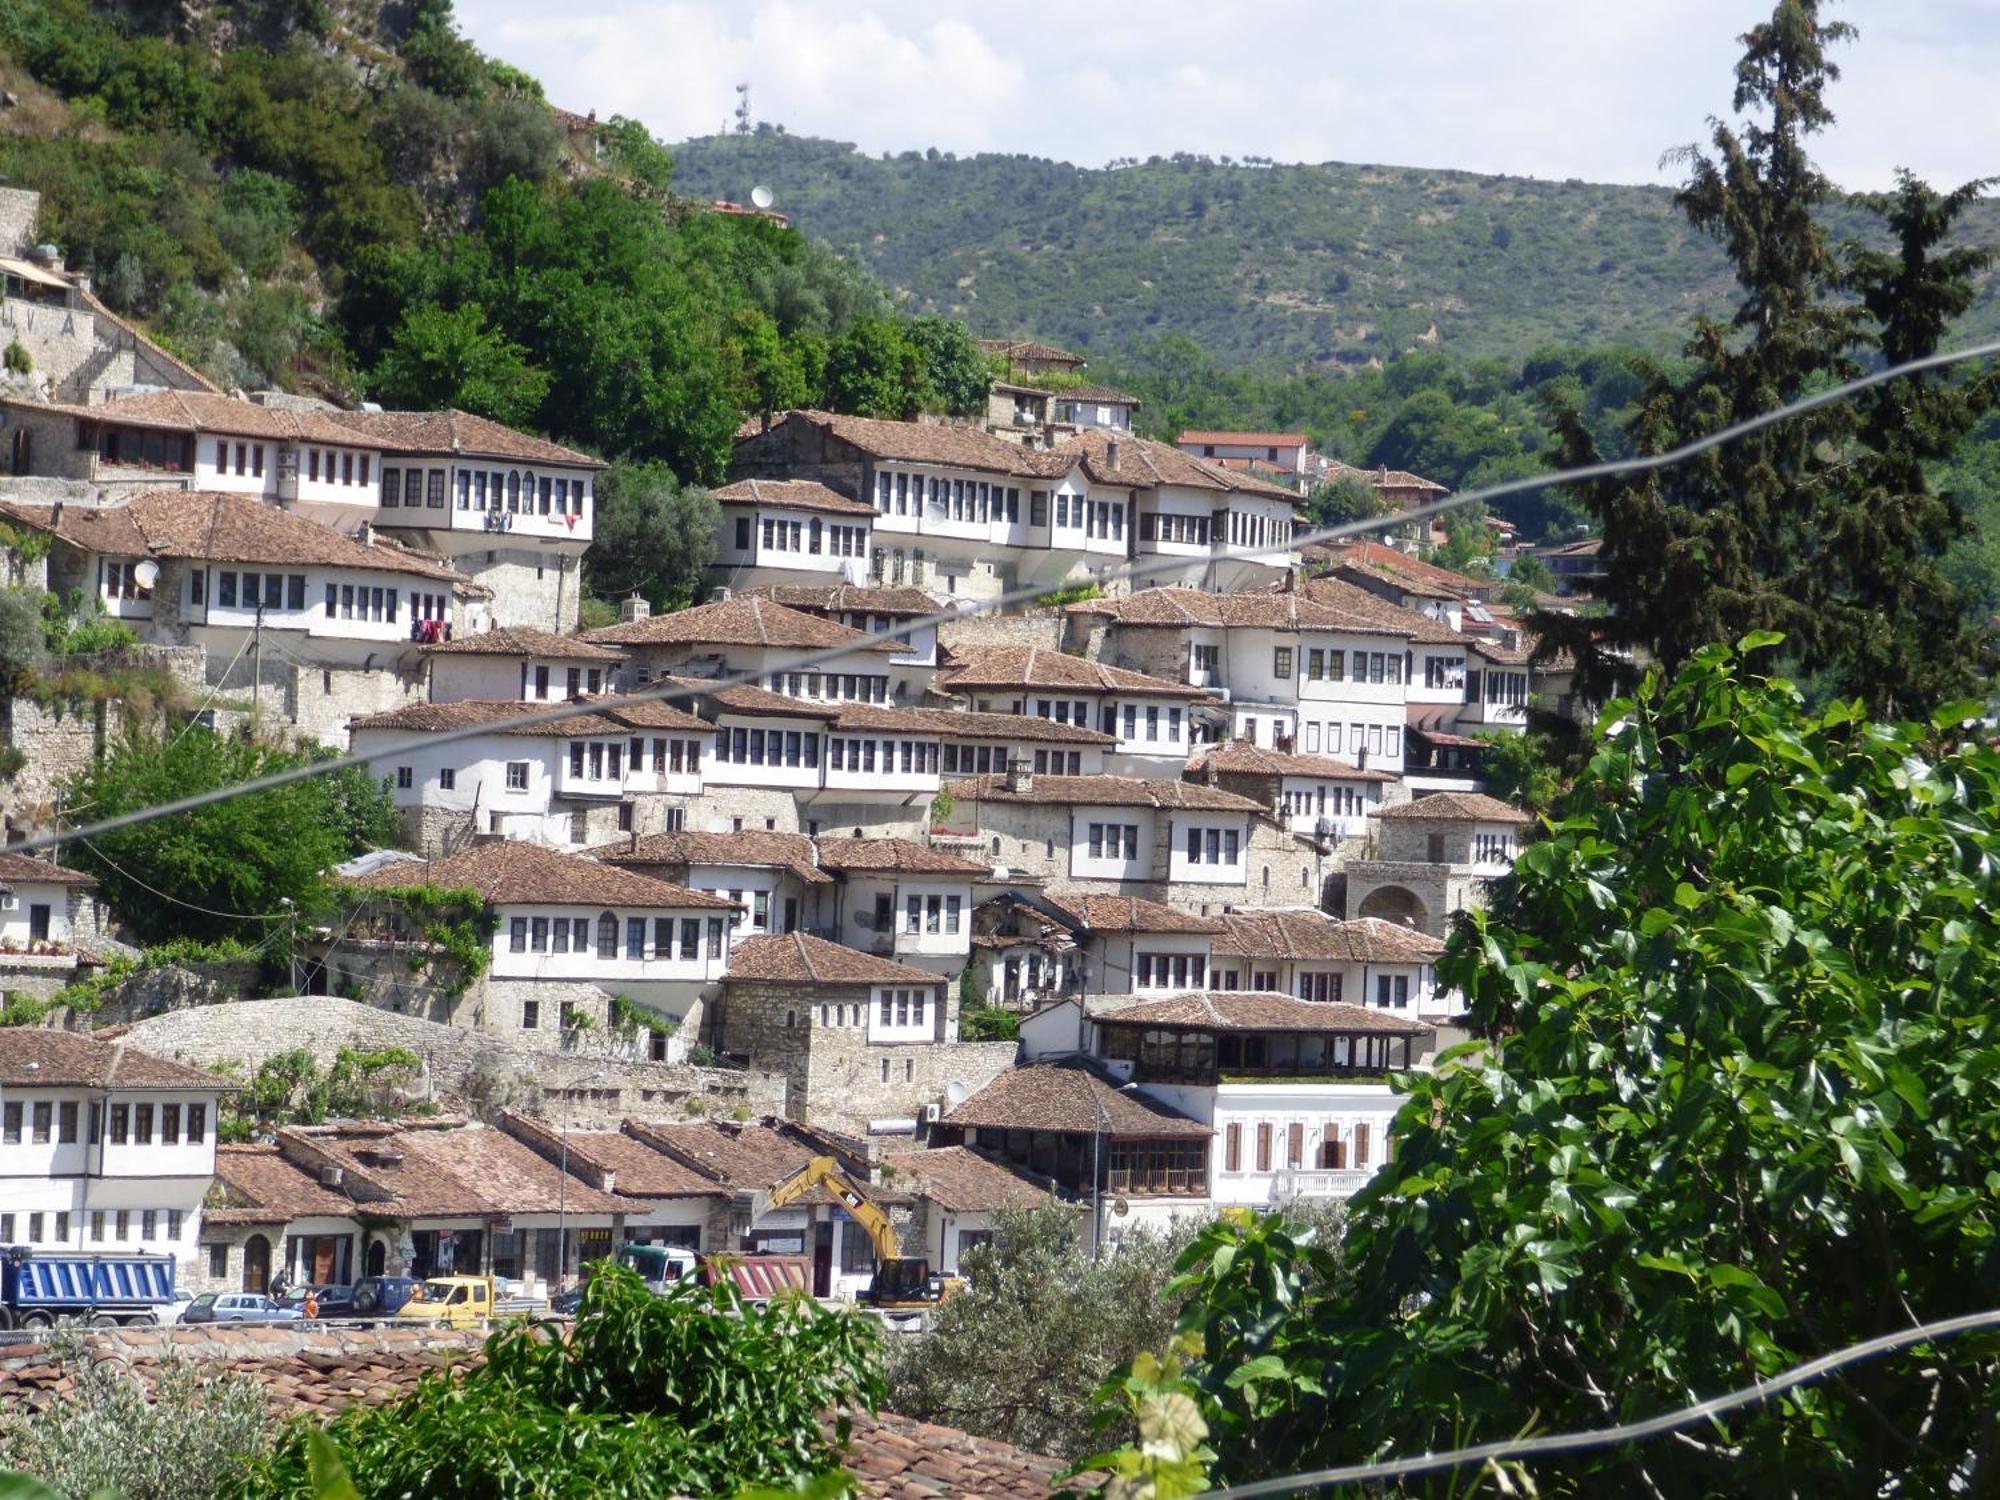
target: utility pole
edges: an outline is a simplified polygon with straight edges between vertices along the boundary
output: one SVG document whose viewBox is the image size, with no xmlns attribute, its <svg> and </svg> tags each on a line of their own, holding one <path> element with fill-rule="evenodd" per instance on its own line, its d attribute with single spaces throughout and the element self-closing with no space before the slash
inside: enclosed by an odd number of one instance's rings
<svg viewBox="0 0 2000 1500">
<path fill-rule="evenodd" d="M 1102 1259 L 1102 1181 L 1101 1158 L 1103 1131 L 1108 1120 L 1102 1103 L 1094 1095 L 1091 1100 L 1094 1114 L 1093 1149 L 1093 1175 L 1092 1192 L 1093 1234 L 1092 1257 L 1094 1262 Z"/>
<path fill-rule="evenodd" d="M 253 730 L 260 726 L 261 658 L 261 636 L 264 613 L 261 593 L 256 607 L 255 622 L 253 628 Z"/>
</svg>

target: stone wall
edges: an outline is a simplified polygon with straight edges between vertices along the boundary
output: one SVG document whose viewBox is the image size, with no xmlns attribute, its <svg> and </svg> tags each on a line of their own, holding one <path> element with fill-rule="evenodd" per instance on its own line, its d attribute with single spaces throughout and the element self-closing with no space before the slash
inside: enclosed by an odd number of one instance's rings
<svg viewBox="0 0 2000 1500">
<path fill-rule="evenodd" d="M 1410 913 L 1413 924 L 1435 937 L 1447 937 L 1453 912 L 1486 905 L 1488 881 L 1443 864 L 1395 861 L 1354 861 L 1345 870 L 1345 915 L 1350 919 L 1364 915 L 1378 915 L 1390 920 L 1404 919 L 1400 907 L 1407 904 L 1401 893 L 1407 892 L 1421 903 L 1422 911 Z"/>
<path fill-rule="evenodd" d="M 0 811 L 10 832 L 22 834 L 52 825 L 58 783 L 88 768 L 95 761 L 112 726 L 112 714 L 106 703 L 62 704 L 45 707 L 31 698 L 19 696 L 0 701 L 0 737 L 8 748 L 25 754 L 25 763 L 10 780 L 0 784 Z"/>
<path fill-rule="evenodd" d="M 0 186 L 0 255 L 23 259 L 35 243 L 34 234 L 42 196 L 38 191 Z"/>
<path fill-rule="evenodd" d="M 343 1046 L 370 1049 L 403 1046 L 423 1059 L 423 1090 L 480 1114 L 510 1106 L 545 1115 L 557 1113 L 567 1092 L 573 1126 L 611 1129 L 627 1115 L 677 1119 L 721 1115 L 741 1118 L 785 1111 L 784 1080 L 743 1071 L 625 1060 L 586 1050 L 528 1047 L 502 1036 L 446 1026 L 335 997 L 303 996 L 202 1006 L 173 1011 L 134 1023 L 123 1035 L 135 1047 L 205 1066 L 235 1059 L 250 1071 L 267 1058 L 304 1046 L 326 1062 Z M 601 1047 L 605 1036 L 600 1030 L 587 1041 Z"/>
<path fill-rule="evenodd" d="M 998 616 L 986 615 L 967 616 L 940 624 L 937 633 L 942 649 L 975 649 L 1004 646 L 1037 647 L 1050 650 L 1062 649 L 1063 618 L 1061 610 L 1038 609 Z"/>
<path fill-rule="evenodd" d="M 492 590 L 491 613 L 496 624 L 570 634 L 576 631 L 579 610 L 577 558 L 517 547 L 461 554 L 453 560 L 463 574 Z"/>
</svg>

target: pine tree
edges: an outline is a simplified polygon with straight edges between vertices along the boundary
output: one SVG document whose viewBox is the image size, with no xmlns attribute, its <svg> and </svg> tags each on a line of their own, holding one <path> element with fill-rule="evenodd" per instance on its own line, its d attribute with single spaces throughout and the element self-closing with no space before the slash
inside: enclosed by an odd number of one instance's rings
<svg viewBox="0 0 2000 1500">
<path fill-rule="evenodd" d="M 1827 692 L 1861 697 L 1873 713 L 1891 716 L 1934 704 L 1964 686 L 1976 656 L 1938 559 L 1967 523 L 1956 502 L 1931 490 L 1925 465 L 1948 454 L 1994 400 L 1993 382 L 1942 374 L 1900 381 L 1786 421 L 1651 475 L 1580 488 L 1580 497 L 1602 526 L 1605 618 L 1541 617 L 1545 652 L 1575 655 L 1580 693 L 1596 700 L 1629 688 L 1647 657 L 1675 668 L 1701 646 L 1764 628 L 1784 632 L 1791 669 Z M 1906 174 L 1895 194 L 1862 200 L 1882 217 L 1895 242 L 1889 251 L 1832 243 L 1815 214 L 1834 191 L 1806 154 L 1806 139 L 1833 123 L 1824 95 L 1839 73 L 1826 51 L 1855 34 L 1848 24 L 1821 20 L 1819 0 L 1780 0 L 1770 20 L 1746 34 L 1732 103 L 1749 125 L 1714 124 L 1711 155 L 1686 148 L 1691 175 L 1675 200 L 1685 218 L 1723 243 L 1744 293 L 1731 321 L 1697 318 L 1679 369 L 1641 365 L 1642 392 L 1626 434 L 1633 452 L 1658 453 L 1879 365 L 1931 354 L 1973 297 L 1972 277 L 1992 258 L 1986 249 L 1944 248 L 1957 218 L 1981 183 L 1941 196 Z M 1577 408 L 1558 401 L 1553 408 L 1561 467 L 1596 461 L 1598 452 Z"/>
</svg>

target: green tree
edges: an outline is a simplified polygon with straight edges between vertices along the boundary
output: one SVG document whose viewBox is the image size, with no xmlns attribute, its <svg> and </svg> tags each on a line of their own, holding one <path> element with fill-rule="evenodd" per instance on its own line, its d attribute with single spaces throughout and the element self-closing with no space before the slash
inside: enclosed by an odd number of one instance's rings
<svg viewBox="0 0 2000 1500">
<path fill-rule="evenodd" d="M 1516 555 L 1510 565 L 1507 576 L 1510 583 L 1518 585 L 1523 589 L 1553 594 L 1558 588 L 1557 580 L 1545 561 L 1538 554 L 1524 550 Z"/>
<path fill-rule="evenodd" d="M 1395 509 L 1376 488 L 1353 474 L 1344 474 L 1331 482 L 1316 486 L 1307 499 L 1306 511 L 1313 528 L 1336 526 L 1389 514 Z"/>
<path fill-rule="evenodd" d="M 1408 1077 L 1395 1157 L 1351 1203 L 1343 1270 L 1317 1294 L 1298 1285 L 1299 1258 L 1261 1223 L 1219 1226 L 1183 1259 L 1194 1279 L 1183 1323 L 1204 1341 L 1195 1375 L 1224 1481 L 1391 1453 L 1420 1453 L 1534 1430 L 1571 1431 L 1667 1411 L 1871 1336 L 1990 1305 L 1995 1212 L 1983 1165 L 2000 1153 L 2000 1039 L 1989 999 L 2000 980 L 2000 923 L 1992 897 L 2000 845 L 2000 759 L 1962 703 L 1921 724 L 1871 723 L 1852 699 L 1813 712 L 1792 683 L 1754 678 L 1719 645 L 1605 710 L 1590 762 L 1489 912 L 1470 915 L 1439 965 L 1440 983 L 1464 994 L 1478 1043 L 1451 1067 Z M 2000 1339 L 1988 1333 L 1866 1362 L 1830 1381 L 1649 1445 L 1575 1452 L 1536 1463 L 1542 1494 L 1946 1494 L 1990 1485 Z M 1770 659 L 1775 636 L 1741 643 Z M 1406 1491 L 1447 1493 L 1443 1478 Z"/>
<path fill-rule="evenodd" d="M 965 416 L 984 414 L 994 374 L 993 362 L 981 352 L 963 322 L 933 317 L 919 317 L 909 324 L 906 337 L 922 356 L 928 406 L 951 415 Z"/>
<path fill-rule="evenodd" d="M 621 463 L 612 465 L 600 479 L 596 490 L 598 506 L 592 545 L 585 559 L 585 583 L 599 598 L 616 599 L 636 593 L 645 597 L 657 611 L 685 608 L 700 599 L 722 522 L 720 506 L 707 490 L 681 484 L 663 463 Z"/>
<path fill-rule="evenodd" d="M 1993 400 L 1994 382 L 1931 374 L 1820 409 L 1639 480 L 1591 485 L 1581 496 L 1602 526 L 1607 620 L 1543 622 L 1548 647 L 1576 654 L 1580 691 L 1595 700 L 1632 682 L 1634 648 L 1673 666 L 1708 643 L 1760 628 L 1783 630 L 1797 669 L 1888 714 L 1933 701 L 1965 684 L 1972 660 L 1957 601 L 1938 562 L 1964 526 L 1958 506 L 1931 490 L 1926 467 L 1951 453 Z M 1806 140 L 1832 122 L 1824 94 L 1839 72 L 1826 55 L 1852 28 L 1820 19 L 1818 0 L 1785 0 L 1745 37 L 1733 104 L 1748 125 L 1716 124 L 1709 157 L 1690 150 L 1691 175 L 1676 200 L 1686 220 L 1724 245 L 1742 293 L 1730 323 L 1699 317 L 1685 349 L 1687 370 L 1645 369 L 1627 437 L 1633 451 L 1655 453 L 1853 375 L 1868 363 L 1930 354 L 1971 299 L 1973 276 L 1990 261 L 1989 251 L 1943 248 L 1978 185 L 1941 198 L 1906 175 L 1897 194 L 1871 201 L 1896 241 L 1893 250 L 1836 249 L 1820 217 L 1832 190 L 1807 156 Z M 1558 458 L 1566 465 L 1592 461 L 1599 451 L 1575 407 L 1557 393 Z"/>
<path fill-rule="evenodd" d="M 490 1336 L 483 1361 L 463 1373 L 429 1375 L 412 1395 L 380 1406 L 354 1406 L 325 1425 L 364 1500 L 422 1494 L 440 1500 L 595 1500 L 599 1497 L 732 1496 L 749 1483 L 780 1486 L 837 1470 L 845 1418 L 830 1443 L 819 1426 L 828 1411 L 875 1407 L 880 1395 L 880 1324 L 865 1312 L 826 1310 L 808 1297 L 781 1298 L 764 1308 L 746 1307 L 730 1286 L 710 1290 L 685 1284 L 657 1297 L 625 1268 L 603 1267 L 589 1281 L 576 1323 L 566 1339 L 517 1321 Z M 310 1493 L 309 1439 L 321 1429 L 308 1418 L 289 1426 L 270 1459 L 253 1470 L 246 1495 L 273 1499 Z"/>
<path fill-rule="evenodd" d="M 449 310 L 429 305 L 409 308 L 370 382 L 380 400 L 397 408 L 434 410 L 455 407 L 516 427 L 532 427 L 551 383 L 549 375 L 529 362 L 528 352 L 489 326 L 483 310 L 475 304 Z"/>
<path fill-rule="evenodd" d="M 892 419 L 914 418 L 923 408 L 928 388 L 925 351 L 914 344 L 903 326 L 890 319 L 869 319 L 855 323 L 829 345 L 823 380 L 822 405 L 831 410 L 862 416 Z"/>
<path fill-rule="evenodd" d="M 287 899 L 306 917 L 327 906 L 326 869 L 365 848 L 391 841 L 397 828 L 393 805 L 381 787 L 358 767 L 228 799 L 196 810 L 102 834 L 72 846 L 77 864 L 97 875 L 113 908 L 148 942 L 182 937 L 263 939 Z M 135 725 L 96 762 L 64 784 L 64 816 L 72 823 L 89 822 L 299 766 L 310 757 L 240 735 L 224 736 L 194 725 L 166 733 Z"/>
</svg>

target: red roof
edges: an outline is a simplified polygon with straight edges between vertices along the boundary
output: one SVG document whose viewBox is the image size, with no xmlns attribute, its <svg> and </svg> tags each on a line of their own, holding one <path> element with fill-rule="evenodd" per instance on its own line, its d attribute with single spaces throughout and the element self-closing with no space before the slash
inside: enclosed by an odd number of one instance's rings
<svg viewBox="0 0 2000 1500">
<path fill-rule="evenodd" d="M 1309 440 L 1305 434 L 1293 433 L 1242 431 L 1210 431 L 1192 430 L 1182 432 L 1176 442 L 1182 446 L 1189 444 L 1244 446 L 1305 446 Z"/>
</svg>

